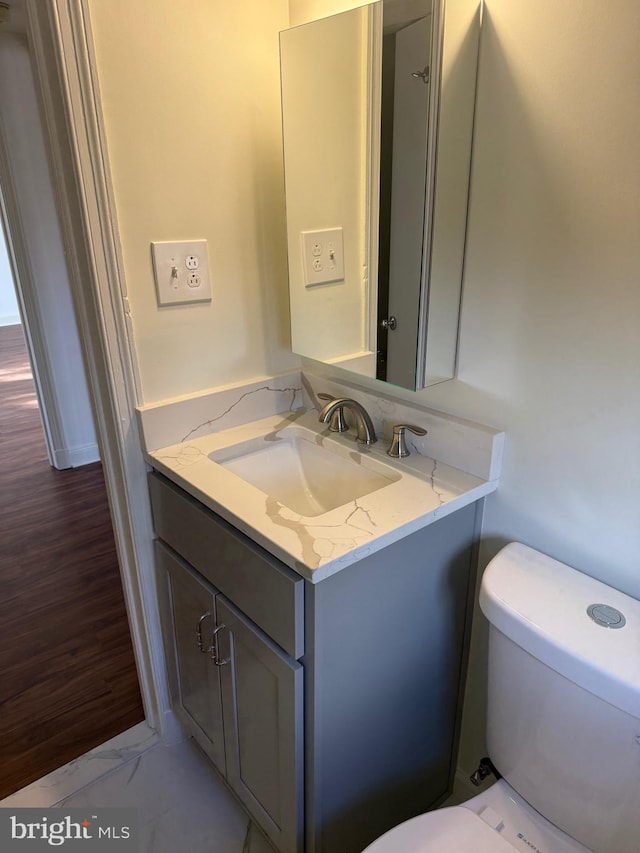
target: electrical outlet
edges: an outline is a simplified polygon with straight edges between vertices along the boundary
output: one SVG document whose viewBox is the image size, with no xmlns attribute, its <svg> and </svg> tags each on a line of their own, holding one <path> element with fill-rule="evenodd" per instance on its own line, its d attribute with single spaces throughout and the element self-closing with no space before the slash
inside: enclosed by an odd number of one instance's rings
<svg viewBox="0 0 640 853">
<path fill-rule="evenodd" d="M 207 245 L 207 240 L 182 241 L 181 242 L 161 241 L 151 243 L 154 273 L 156 285 L 158 305 L 163 306 L 185 303 L 211 301 L 211 292 Z"/>
<path fill-rule="evenodd" d="M 301 231 L 304 280 L 305 286 L 309 286 L 344 281 L 344 263 L 343 228 L 334 228 L 315 231 Z"/>
</svg>

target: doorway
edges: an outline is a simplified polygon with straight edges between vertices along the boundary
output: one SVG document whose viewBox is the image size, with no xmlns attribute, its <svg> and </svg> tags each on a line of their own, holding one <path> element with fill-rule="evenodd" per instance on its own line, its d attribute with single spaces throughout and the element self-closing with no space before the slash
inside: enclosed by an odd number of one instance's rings
<svg viewBox="0 0 640 853">
<path fill-rule="evenodd" d="M 48 453 L 22 323 L 10 322 L 0 329 L 0 610 L 0 798 L 26 785 L 144 719 L 102 467 L 99 461 L 84 464 L 96 450 L 83 444 L 78 452 L 58 455 L 59 447 Z M 19 156 L 12 162 L 11 155 L 20 147 L 18 126 L 29 110 L 30 85 L 24 76 L 30 69 L 26 39 L 17 33 L 0 33 L 0 78 L 8 84 L 0 87 L 0 114 L 8 137 L 0 158 L 0 186 L 24 233 L 7 236 L 12 262 L 19 253 L 14 236 L 22 243 L 35 295 L 51 283 L 60 308 L 61 278 L 46 282 L 38 263 L 38 251 L 52 268 L 51 245 L 43 252 L 42 235 L 55 233 L 57 223 L 48 218 L 41 230 L 30 214 L 29 201 L 43 217 L 43 195 L 25 192 L 20 180 Z M 56 342 L 48 340 L 46 324 L 40 326 L 45 363 L 35 364 L 36 370 L 51 377 L 50 388 L 56 393 L 78 366 L 78 358 L 64 326 L 57 341 L 60 357 L 57 373 L 46 358 Z M 29 181 L 49 170 L 42 143 L 42 161 L 36 163 L 33 149 L 27 165 Z M 70 392 L 67 435 L 78 420 L 73 396 Z M 29 323 L 29 299 L 19 298 L 20 312 Z M 21 291 L 22 281 L 13 281 L 16 264 L 11 262 L 12 281 L 6 285 Z M 12 97 L 21 112 L 12 111 Z M 31 109 L 38 111 L 34 92 Z M 8 310 L 9 321 L 17 317 Z"/>
<path fill-rule="evenodd" d="M 97 462 L 75 469 L 57 470 L 50 465 L 45 446 L 33 381 L 21 325 L 0 326 L 0 515 L 3 532 L 0 542 L 1 587 L 0 614 L 0 799 L 73 759 L 144 719 L 101 465 Z"/>
</svg>

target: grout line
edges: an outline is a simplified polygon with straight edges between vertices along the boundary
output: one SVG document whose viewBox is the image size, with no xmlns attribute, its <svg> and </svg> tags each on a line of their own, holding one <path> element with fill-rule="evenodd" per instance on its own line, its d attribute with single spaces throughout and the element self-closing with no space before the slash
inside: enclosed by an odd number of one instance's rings
<svg viewBox="0 0 640 853">
<path fill-rule="evenodd" d="M 124 766 L 158 744 L 160 740 L 158 733 L 143 721 L 91 749 L 0 800 L 0 808 L 18 808 L 25 807 L 48 808 L 58 805 L 85 788 L 93 782 L 108 775 L 112 770 Z M 83 773 L 82 764 L 91 766 L 92 771 Z M 101 770 L 100 761 L 109 767 Z M 76 772 L 81 777 L 74 782 Z M 58 798 L 52 803 L 51 799 L 57 795 Z M 146 746 L 141 745 L 148 742 Z"/>
<path fill-rule="evenodd" d="M 156 743 L 152 744 L 136 754 L 132 755 L 117 765 L 113 767 L 91 780 L 81 785 L 50 806 L 52 808 L 58 808 L 63 806 L 66 801 L 79 794 L 97 782 L 107 779 L 114 773 L 118 771 L 135 761 L 139 760 L 141 756 L 154 749 L 160 746 L 162 743 L 159 739 Z M 132 778 L 137 770 L 136 766 L 130 778 Z"/>
</svg>

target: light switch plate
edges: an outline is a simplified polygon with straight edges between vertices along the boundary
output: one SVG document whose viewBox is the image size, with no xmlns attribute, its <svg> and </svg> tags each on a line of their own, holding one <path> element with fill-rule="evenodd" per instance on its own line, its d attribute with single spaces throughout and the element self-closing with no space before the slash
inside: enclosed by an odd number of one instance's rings
<svg viewBox="0 0 640 853">
<path fill-rule="evenodd" d="M 151 243 L 152 255 L 158 305 L 163 306 L 187 303 L 211 301 L 211 292 L 207 244 L 207 240 L 177 241 L 159 241 Z"/>
<path fill-rule="evenodd" d="M 335 228 L 301 232 L 303 260 L 304 284 L 308 286 L 336 282 L 344 280 L 344 261 L 343 228 Z"/>
</svg>

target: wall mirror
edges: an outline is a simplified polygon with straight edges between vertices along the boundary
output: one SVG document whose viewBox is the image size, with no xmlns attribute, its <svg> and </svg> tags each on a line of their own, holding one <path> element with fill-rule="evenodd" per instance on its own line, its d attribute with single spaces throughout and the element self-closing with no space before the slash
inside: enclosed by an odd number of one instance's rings
<svg viewBox="0 0 640 853">
<path fill-rule="evenodd" d="M 298 354 L 414 390 L 454 377 L 464 250 L 481 6 L 481 0 L 382 0 L 286 30 L 280 34 L 281 74 L 292 350 Z"/>
</svg>

